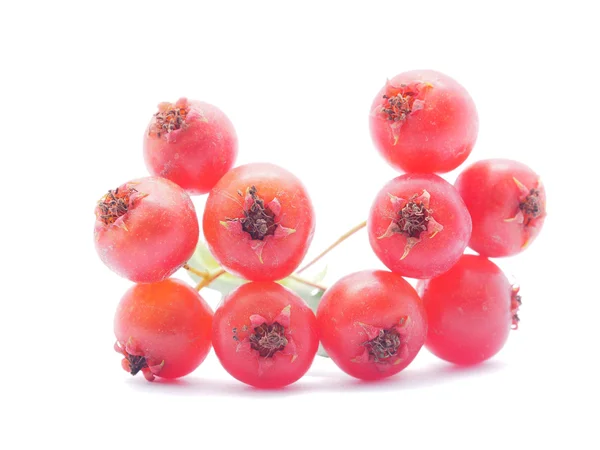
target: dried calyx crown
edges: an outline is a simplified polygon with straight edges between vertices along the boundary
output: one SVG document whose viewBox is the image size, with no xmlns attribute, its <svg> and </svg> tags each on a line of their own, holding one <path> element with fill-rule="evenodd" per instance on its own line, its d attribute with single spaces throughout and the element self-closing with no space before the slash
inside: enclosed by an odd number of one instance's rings
<svg viewBox="0 0 600 450">
<path fill-rule="evenodd" d="M 403 122 L 412 112 L 423 108 L 423 101 L 417 98 L 421 89 L 425 86 L 432 86 L 428 84 L 418 83 L 409 85 L 405 84 L 396 87 L 388 83 L 385 94 L 382 96 L 384 100 L 381 111 L 386 119 L 391 122 Z"/>
<path fill-rule="evenodd" d="M 138 191 L 134 188 L 125 186 L 113 190 L 109 190 L 98 203 L 98 218 L 104 222 L 107 225 L 114 223 L 118 218 L 126 214 L 129 210 L 131 206 L 131 196 Z"/>
<path fill-rule="evenodd" d="M 249 337 L 251 348 L 259 352 L 259 355 L 263 357 L 272 357 L 276 352 L 284 349 L 288 342 L 287 338 L 285 336 L 285 328 L 277 322 L 270 325 L 264 323 L 254 329 L 255 332 Z"/>
<path fill-rule="evenodd" d="M 154 114 L 153 122 L 150 127 L 149 134 L 160 137 L 173 131 L 178 130 L 184 127 L 186 123 L 186 118 L 190 110 L 189 104 L 186 99 L 180 99 L 177 103 L 173 104 L 167 103 L 160 104 L 158 112 Z"/>
<path fill-rule="evenodd" d="M 250 195 L 252 200 L 250 207 L 244 210 L 244 217 L 240 219 L 240 222 L 243 230 L 250 234 L 251 238 L 257 240 L 263 240 L 266 236 L 274 234 L 277 227 L 275 220 L 275 214 L 264 204 L 264 200 L 257 195 L 257 190 L 255 186 L 248 189 L 248 195 Z"/>
<path fill-rule="evenodd" d="M 403 208 L 399 211 L 397 223 L 399 227 L 399 231 L 408 237 L 419 238 L 422 232 L 427 231 L 427 223 L 430 219 L 431 215 L 431 210 L 426 207 L 421 201 L 416 201 L 417 196 L 415 193 L 409 200 Z"/>
<path fill-rule="evenodd" d="M 527 224 L 532 220 L 538 217 L 543 213 L 543 209 L 539 194 L 539 191 L 535 189 L 531 189 L 525 199 L 519 203 L 519 208 L 522 212 L 525 217 Z"/>
<path fill-rule="evenodd" d="M 368 341 L 363 344 L 368 350 L 370 356 L 377 362 L 382 362 L 396 355 L 401 344 L 400 335 L 396 329 L 392 328 L 387 330 L 380 330 L 378 335 L 374 338 Z"/>
</svg>

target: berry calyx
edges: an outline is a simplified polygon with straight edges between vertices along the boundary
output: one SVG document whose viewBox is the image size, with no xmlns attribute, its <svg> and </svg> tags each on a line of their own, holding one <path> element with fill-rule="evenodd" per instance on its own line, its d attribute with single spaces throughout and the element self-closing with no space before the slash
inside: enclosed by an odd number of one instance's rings
<svg viewBox="0 0 600 450">
<path fill-rule="evenodd" d="M 431 216 L 431 210 L 424 205 L 422 201 L 415 201 L 417 196 L 415 194 L 400 211 L 397 223 L 400 230 L 399 232 L 404 234 L 408 237 L 419 238 L 422 232 L 427 230 L 427 223 Z"/>
<path fill-rule="evenodd" d="M 160 137 L 171 132 L 185 127 L 186 123 L 186 117 L 190 110 L 190 104 L 186 98 L 181 98 L 174 104 L 166 102 L 159 104 L 159 111 L 154 114 L 151 125 L 148 130 L 148 135 Z"/>
<path fill-rule="evenodd" d="M 381 329 L 376 337 L 362 344 L 368 349 L 369 355 L 373 358 L 375 362 L 382 362 L 396 355 L 401 344 L 400 334 L 398 332 L 394 327 L 390 329 Z"/>
<path fill-rule="evenodd" d="M 149 381 L 153 381 L 156 375 L 159 375 L 164 365 L 164 361 L 158 364 L 153 364 L 149 363 L 149 358 L 140 350 L 138 345 L 135 344 L 132 338 L 131 338 L 125 343 L 117 341 L 114 346 L 115 351 L 123 355 L 124 357 L 121 364 L 123 369 L 134 376 L 141 371 L 146 379 Z"/>
<path fill-rule="evenodd" d="M 250 238 L 250 245 L 261 263 L 263 263 L 262 256 L 263 250 L 268 238 L 280 239 L 288 236 L 296 232 L 296 229 L 285 227 L 280 224 L 278 219 L 281 211 L 281 205 L 279 201 L 276 197 L 266 204 L 263 198 L 259 197 L 256 186 L 247 187 L 245 195 L 238 189 L 238 196 L 244 197 L 243 210 L 244 217 L 238 218 L 229 218 L 224 221 L 220 221 L 220 224 L 232 233 L 247 233 Z"/>
<path fill-rule="evenodd" d="M 518 293 L 520 289 L 518 286 L 514 286 L 512 290 L 511 303 L 511 307 L 512 323 L 511 327 L 513 330 L 517 330 L 520 319 L 518 315 L 518 311 L 522 303 L 522 297 Z"/>
<path fill-rule="evenodd" d="M 505 222 L 516 222 L 523 225 L 525 228 L 535 226 L 537 221 L 537 220 L 545 218 L 545 207 L 544 202 L 540 196 L 541 182 L 538 180 L 535 187 L 529 188 L 516 178 L 513 176 L 513 180 L 519 190 L 519 198 L 518 209 L 516 215 L 505 220 Z M 528 239 L 522 247 L 526 247 L 529 241 Z"/>
<path fill-rule="evenodd" d="M 132 375 L 136 375 L 141 369 L 148 367 L 146 359 L 144 356 L 127 354 L 126 359 L 129 364 L 129 371 Z"/>
<path fill-rule="evenodd" d="M 433 211 L 429 208 L 430 200 L 430 194 L 424 189 L 421 195 L 414 194 L 407 200 L 388 194 L 393 207 L 398 211 L 397 216 L 393 218 L 387 230 L 379 239 L 387 238 L 396 234 L 401 234 L 407 237 L 407 241 L 405 247 L 401 260 L 407 257 L 411 249 L 421 241 L 422 236 L 428 236 L 432 238 L 438 233 L 443 230 L 443 226 L 433 219 Z"/>
<path fill-rule="evenodd" d="M 539 196 L 539 191 L 535 189 L 531 189 L 528 195 L 519 204 L 519 208 L 523 213 L 526 219 L 525 224 L 526 226 L 534 219 L 540 216 L 543 211 L 541 202 Z"/>
<path fill-rule="evenodd" d="M 403 84 L 399 86 L 395 86 L 388 82 L 383 98 L 385 100 L 381 108 L 381 113 L 391 122 L 403 122 L 412 112 L 423 108 L 423 101 L 417 98 L 421 89 L 421 83 L 411 85 Z"/>
<path fill-rule="evenodd" d="M 287 338 L 285 336 L 285 328 L 279 323 L 276 322 L 270 325 L 264 323 L 253 330 L 256 332 L 249 337 L 251 348 L 259 352 L 259 355 L 263 357 L 272 357 L 275 352 L 283 350 L 288 342 Z"/>
<path fill-rule="evenodd" d="M 135 188 L 125 185 L 114 190 L 110 190 L 98 201 L 96 215 L 105 225 L 113 224 L 116 220 L 127 213 L 133 204 L 133 194 L 138 192 Z"/>
<path fill-rule="evenodd" d="M 253 186 L 248 189 L 247 194 L 250 198 L 244 210 L 245 217 L 240 220 L 243 230 L 249 234 L 255 240 L 263 240 L 266 236 L 275 234 L 275 230 L 278 226 L 275 222 L 275 213 L 269 207 L 264 205 L 264 200 L 258 196 L 256 187 Z"/>
<path fill-rule="evenodd" d="M 423 109 L 425 102 L 421 99 L 424 88 L 431 88 L 432 84 L 416 82 L 418 83 L 394 85 L 388 81 L 385 87 L 384 94 L 382 95 L 383 101 L 379 109 L 379 115 L 386 120 L 392 133 L 394 146 L 398 143 L 400 130 L 403 124 L 413 112 Z"/>
<path fill-rule="evenodd" d="M 387 115 L 387 120 L 395 122 L 404 121 L 409 114 L 411 113 L 412 109 L 411 103 L 414 103 L 414 92 L 409 92 L 404 95 L 400 93 L 394 96 L 383 95 L 383 97 L 386 101 L 382 108 L 382 112 Z"/>
<path fill-rule="evenodd" d="M 400 364 L 407 356 L 408 350 L 407 344 L 408 332 L 406 326 L 409 321 L 409 316 L 402 316 L 395 326 L 388 328 L 383 328 L 359 322 L 354 325 L 359 327 L 368 339 L 363 342 L 364 351 L 358 356 L 350 360 L 354 363 L 365 363 L 374 362 L 383 366 Z"/>
<path fill-rule="evenodd" d="M 237 335 L 237 328 L 233 329 L 233 339 L 238 342 L 237 352 L 249 351 L 257 354 L 259 357 L 259 364 L 269 364 L 269 360 L 273 358 L 275 354 L 290 355 L 293 362 L 297 357 L 297 350 L 295 342 L 289 332 L 291 305 L 288 305 L 277 315 L 273 321 L 269 323 L 263 316 L 256 314 L 250 316 L 250 327 L 243 326 L 242 331 L 252 328 L 255 332 L 240 340 Z"/>
</svg>

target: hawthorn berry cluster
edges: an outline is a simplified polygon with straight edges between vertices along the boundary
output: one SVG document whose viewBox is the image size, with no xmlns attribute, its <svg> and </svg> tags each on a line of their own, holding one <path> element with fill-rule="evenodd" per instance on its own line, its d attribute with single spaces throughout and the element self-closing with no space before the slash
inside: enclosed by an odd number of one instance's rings
<svg viewBox="0 0 600 450">
<path fill-rule="evenodd" d="M 299 270 L 315 231 L 315 216 L 311 200 L 302 182 L 289 171 L 271 164 L 257 163 L 234 167 L 238 145 L 235 129 L 225 114 L 213 105 L 183 98 L 174 103 L 161 103 L 150 121 L 144 137 L 144 158 L 151 176 L 127 182 L 104 195 L 96 204 L 95 243 L 99 257 L 110 269 L 136 283 L 122 297 L 115 316 L 115 350 L 122 354 L 122 368 L 134 375 L 141 371 L 147 380 L 182 377 L 198 368 L 213 346 L 222 366 L 236 379 L 259 388 L 283 387 L 298 380 L 310 367 L 320 345 L 342 370 L 357 378 L 372 380 L 390 376 L 409 366 L 423 345 L 442 359 L 459 364 L 474 364 L 490 358 L 503 347 L 511 328 L 517 329 L 520 296 L 499 268 L 487 258 L 516 255 L 530 245 L 541 230 L 546 213 L 546 194 L 538 176 L 528 167 L 516 161 L 498 159 L 479 161 L 464 169 L 453 186 L 438 175 L 456 169 L 470 155 L 478 134 L 478 116 L 473 100 L 462 86 L 446 75 L 432 71 L 413 71 L 400 74 L 388 81 L 375 98 L 369 115 L 372 140 L 383 157 L 403 174 L 385 184 L 373 201 L 367 220 L 346 233 L 339 241 Z M 389 270 L 367 270 L 347 275 L 328 288 L 299 275 L 340 242 L 366 225 L 372 250 Z M 207 285 L 213 287 L 226 278 L 239 286 L 229 292 L 214 313 L 198 292 Z M 209 193 L 201 222 L 206 245 L 199 241 L 199 221 L 190 196 Z M 183 266 L 199 282 L 195 288 L 170 276 Z M 205 252 L 213 263 L 195 264 Z M 416 291 L 403 277 L 419 279 Z M 479 255 L 464 254 L 467 245 Z"/>
</svg>

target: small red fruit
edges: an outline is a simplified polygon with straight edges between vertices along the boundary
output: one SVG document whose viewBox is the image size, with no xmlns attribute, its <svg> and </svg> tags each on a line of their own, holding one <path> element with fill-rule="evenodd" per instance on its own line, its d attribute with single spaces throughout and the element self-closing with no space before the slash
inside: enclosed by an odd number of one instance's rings
<svg viewBox="0 0 600 450">
<path fill-rule="evenodd" d="M 283 279 L 295 270 L 306 254 L 314 233 L 315 222 L 313 206 L 306 190 L 299 179 L 285 169 L 266 163 L 255 163 L 237 167 L 230 171 L 218 182 L 209 195 L 206 204 L 203 219 L 204 236 L 213 256 L 227 271 L 246 279 L 256 281 L 266 281 Z"/>
<path fill-rule="evenodd" d="M 511 328 L 516 329 L 519 321 L 518 312 L 521 301 L 517 288 L 512 287 L 508 279 L 496 265 L 484 257 L 476 255 L 464 255 L 449 271 L 435 278 L 419 281 L 417 288 L 423 300 L 429 324 L 429 328 L 425 345 L 435 355 L 450 362 L 458 364 L 474 364 L 487 360 L 497 353 L 505 344 Z"/>
<path fill-rule="evenodd" d="M 393 375 L 404 369 L 415 357 L 424 343 L 427 330 L 426 318 L 421 301 L 416 292 L 401 276 L 385 271 L 363 271 L 348 275 L 326 290 L 317 311 L 317 321 L 321 342 L 330 357 L 345 372 L 360 379 L 371 380 L 379 379 Z"/>
<path fill-rule="evenodd" d="M 218 108 L 208 103 L 181 98 L 175 103 L 162 103 L 158 105 L 158 112 L 154 114 L 147 128 L 144 139 L 144 155 L 147 168 L 152 175 L 168 178 L 192 194 L 203 194 L 208 192 L 226 172 L 230 170 L 234 163 L 237 155 L 238 142 L 234 127 L 226 115 Z"/>
<path fill-rule="evenodd" d="M 96 249 L 101 260 L 114 272 L 135 282 L 147 283 L 160 281 L 168 277 L 186 263 L 193 253 L 198 240 L 199 232 L 198 220 L 191 199 L 185 191 L 171 181 L 156 177 L 147 177 L 128 182 L 109 192 L 99 200 L 95 209 L 96 220 L 94 230 Z"/>
<path fill-rule="evenodd" d="M 368 220 L 368 228 L 369 240 L 373 250 L 379 258 L 390 270 L 404 276 L 416 278 L 429 278 L 445 272 L 460 258 L 466 247 L 471 234 L 471 220 L 467 208 L 454 187 L 435 174 L 406 174 L 389 181 L 377 195 L 371 208 Z"/>
<path fill-rule="evenodd" d="M 430 70 L 416 70 L 402 73 L 389 80 L 376 96 L 371 107 L 370 122 L 371 135 L 376 147 L 389 164 L 399 170 L 418 173 L 447 172 L 456 168 L 468 157 L 475 143 L 478 132 L 478 117 L 474 102 L 466 90 L 453 79 L 441 73 Z"/>
<path fill-rule="evenodd" d="M 288 385 L 296 381 L 304 375 L 311 365 L 318 348 L 318 337 L 314 313 L 295 293 L 274 282 L 254 282 L 242 285 L 227 296 L 217 310 L 214 317 L 212 339 L 216 354 L 224 368 L 235 378 L 247 384 L 261 388 L 276 388 Z"/>
<path fill-rule="evenodd" d="M 454 184 L 465 202 L 473 220 L 473 229 L 469 246 L 481 255 L 491 257 L 500 257 L 518 254 L 530 245 L 541 231 L 546 215 L 546 193 L 539 176 L 527 166 L 519 162 L 505 159 L 490 159 L 476 162 L 461 173 Z"/>
<path fill-rule="evenodd" d="M 115 350 L 123 355 L 122 365 L 124 369 L 134 375 L 141 371 L 148 380 L 152 381 L 156 375 L 163 378 L 176 378 L 184 376 L 196 369 L 204 360 L 211 348 L 211 333 L 213 312 L 208 305 L 196 291 L 182 281 L 175 279 L 169 279 L 156 283 L 135 285 L 126 292 L 120 302 L 115 316 L 114 329 L 117 340 Z"/>
</svg>

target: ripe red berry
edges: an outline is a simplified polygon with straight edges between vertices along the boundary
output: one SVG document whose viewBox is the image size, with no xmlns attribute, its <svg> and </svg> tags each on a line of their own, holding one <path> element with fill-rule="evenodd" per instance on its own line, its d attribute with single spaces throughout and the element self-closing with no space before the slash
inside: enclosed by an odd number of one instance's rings
<svg viewBox="0 0 600 450">
<path fill-rule="evenodd" d="M 402 73 L 389 80 L 376 96 L 371 107 L 370 122 L 371 135 L 376 147 L 389 164 L 398 170 L 421 173 L 436 172 L 447 172 L 456 168 L 468 157 L 475 143 L 478 132 L 478 117 L 474 102 L 466 90 L 453 79 L 441 73 L 429 70 L 417 70 Z"/>
<path fill-rule="evenodd" d="M 484 257 L 476 255 L 464 255 L 449 271 L 435 278 L 419 281 L 417 288 L 423 300 L 429 325 L 425 346 L 438 357 L 456 364 L 475 364 L 489 359 L 504 346 L 511 328 L 517 329 L 519 319 L 517 314 L 521 301 L 517 288 L 513 288 L 503 272 L 493 263 Z"/>
<path fill-rule="evenodd" d="M 196 291 L 182 281 L 175 279 L 168 279 L 157 283 L 135 285 L 127 291 L 121 300 L 115 316 L 114 329 L 117 340 L 115 350 L 123 355 L 122 367 L 133 375 L 141 371 L 150 382 L 157 376 L 164 378 L 177 378 L 188 374 L 197 368 L 206 357 L 211 347 L 211 333 L 213 312 L 208 305 Z"/>
<path fill-rule="evenodd" d="M 391 270 L 401 275 L 416 278 L 429 278 L 445 272 L 459 259 L 467 245 L 471 234 L 471 219 L 464 203 L 453 186 L 435 174 L 407 174 L 398 177 L 387 183 L 377 195 L 371 208 L 368 220 L 368 228 L 369 240 L 373 250 L 382 262 Z"/>
<path fill-rule="evenodd" d="M 306 190 L 298 178 L 286 170 L 275 165 L 263 163 L 254 163 L 235 168 L 226 174 L 217 184 L 208 196 L 203 218 L 204 235 L 213 257 L 228 271 L 243 278 L 256 281 L 278 280 L 284 278 L 293 272 L 305 256 L 313 236 L 315 223 L 313 206 Z"/>
<path fill-rule="evenodd" d="M 519 162 L 505 159 L 490 159 L 477 162 L 464 170 L 457 179 L 455 185 L 466 204 L 473 221 L 473 229 L 469 246 L 483 256 L 494 257 L 511 256 L 519 253 L 532 243 L 541 230 L 546 216 L 546 195 L 539 176 L 527 166 Z"/>
<path fill-rule="evenodd" d="M 218 108 L 208 103 L 181 98 L 175 103 L 162 103 L 158 105 L 158 112 L 154 114 L 149 124 L 144 137 L 144 155 L 147 168 L 152 175 L 168 178 L 192 194 L 203 194 L 208 192 L 226 172 L 230 170 L 234 163 L 237 155 L 238 141 L 233 125 L 225 114 Z"/>
<path fill-rule="evenodd" d="M 274 388 L 286 386 L 296 381 L 304 375 L 311 365 L 318 347 L 318 337 L 314 313 L 295 293 L 274 282 L 255 282 L 242 285 L 226 297 L 215 313 L 212 337 L 216 354 L 224 368 L 235 378 L 250 385 L 261 388 Z"/>
<path fill-rule="evenodd" d="M 367 380 L 375 380 L 393 375 L 404 369 L 415 357 L 424 343 L 427 330 L 426 319 L 421 301 L 416 292 L 401 276 L 385 271 L 364 271 L 347 275 L 325 291 L 317 311 L 317 324 L 322 345 L 335 363 L 345 372 L 355 377 Z"/>
<path fill-rule="evenodd" d="M 101 260 L 116 273 L 135 282 L 156 282 L 167 278 L 184 264 L 191 256 L 198 241 L 199 231 L 198 221 L 192 201 L 185 191 L 171 181 L 156 177 L 147 177 L 128 182 L 109 192 L 99 200 L 95 209 L 96 218 L 94 232 L 96 249 Z"/>
</svg>

